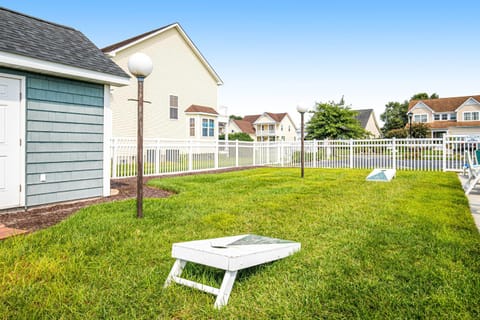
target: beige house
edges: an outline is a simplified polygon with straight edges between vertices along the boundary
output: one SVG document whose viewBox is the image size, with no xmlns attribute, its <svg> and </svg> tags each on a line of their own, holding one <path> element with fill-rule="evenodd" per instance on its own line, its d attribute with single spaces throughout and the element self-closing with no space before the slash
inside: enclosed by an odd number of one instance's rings
<svg viewBox="0 0 480 320">
<path fill-rule="evenodd" d="M 241 121 L 235 120 L 230 120 L 229 125 L 229 129 L 230 133 L 237 132 L 246 132 L 256 141 L 296 141 L 296 127 L 288 113 L 272 113 L 266 112 L 260 115 L 247 115 Z"/>
<path fill-rule="evenodd" d="M 372 109 L 360 109 L 358 110 L 352 110 L 357 112 L 357 114 L 356 118 L 360 123 L 363 129 L 365 129 L 369 134 L 371 138 L 377 138 L 381 137 L 381 132 L 379 126 L 375 117 L 374 110 Z"/>
<path fill-rule="evenodd" d="M 412 123 L 426 123 L 430 128 L 432 133 L 432 137 L 441 137 L 445 134 L 452 135 L 480 135 L 480 95 L 469 96 L 419 100 L 414 100 L 409 103 L 408 113 L 412 112 Z"/>
<path fill-rule="evenodd" d="M 244 120 L 240 120 L 230 119 L 228 126 L 229 132 L 230 133 L 242 133 L 240 132 L 246 133 L 254 140 L 256 140 L 255 131 L 255 129 L 251 122 Z"/>
<path fill-rule="evenodd" d="M 144 81 L 144 100 L 147 101 L 144 106 L 144 138 L 185 139 L 216 140 L 218 136 L 218 116 L 217 109 L 218 87 L 223 84 L 221 79 L 197 48 L 178 23 L 175 23 L 137 36 L 109 46 L 101 50 L 124 70 L 128 72 L 128 60 L 131 55 L 137 52 L 142 52 L 149 56 L 153 63 L 153 71 Z M 137 81 L 133 76 L 128 86 L 111 89 L 111 99 L 113 130 L 113 137 L 136 137 L 137 113 L 137 104 L 134 100 L 137 96 Z"/>
</svg>

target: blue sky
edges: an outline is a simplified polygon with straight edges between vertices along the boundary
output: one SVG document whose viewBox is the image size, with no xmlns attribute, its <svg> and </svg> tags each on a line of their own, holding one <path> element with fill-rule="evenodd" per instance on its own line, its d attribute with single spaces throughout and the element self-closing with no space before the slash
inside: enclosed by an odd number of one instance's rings
<svg viewBox="0 0 480 320">
<path fill-rule="evenodd" d="M 417 92 L 437 93 L 442 97 L 480 94 L 480 26 L 477 21 L 480 1 L 420 1 L 325 1 L 279 0 L 275 1 L 157 0 L 152 1 L 64 0 L 1 0 L 1 6 L 47 20 L 73 27 L 81 31 L 100 48 L 153 29 L 178 21 L 225 83 L 219 90 L 219 105 L 227 105 L 229 113 L 243 115 L 264 112 L 289 112 L 297 122 L 296 104 L 313 107 L 315 102 L 337 100 L 344 94 L 346 103 L 355 108 L 373 108 L 378 118 L 388 101 L 404 101 Z"/>
</svg>

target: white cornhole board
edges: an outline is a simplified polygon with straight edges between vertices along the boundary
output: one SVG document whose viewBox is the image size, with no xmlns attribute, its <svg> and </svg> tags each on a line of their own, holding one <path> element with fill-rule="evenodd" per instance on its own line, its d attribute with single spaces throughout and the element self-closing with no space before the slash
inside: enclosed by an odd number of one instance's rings
<svg viewBox="0 0 480 320">
<path fill-rule="evenodd" d="M 368 181 L 372 181 L 389 182 L 396 176 L 396 170 L 394 169 L 375 169 L 367 176 L 366 180 Z"/>
<path fill-rule="evenodd" d="M 174 264 L 165 282 L 164 287 L 169 286 L 172 281 L 187 286 L 212 294 L 217 296 L 214 307 L 218 309 L 227 304 L 238 270 L 266 263 L 284 258 L 300 250 L 301 244 L 297 242 L 248 234 L 234 236 L 178 243 L 174 243 L 172 247 L 172 257 L 177 259 Z M 216 288 L 182 278 L 180 276 L 187 262 L 191 262 L 225 270 L 225 274 L 220 289 Z"/>
</svg>

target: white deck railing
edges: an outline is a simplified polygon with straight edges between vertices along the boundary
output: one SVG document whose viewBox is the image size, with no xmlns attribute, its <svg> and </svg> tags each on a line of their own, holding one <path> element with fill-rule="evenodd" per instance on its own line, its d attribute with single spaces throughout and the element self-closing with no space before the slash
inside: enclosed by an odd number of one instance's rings
<svg viewBox="0 0 480 320">
<path fill-rule="evenodd" d="M 480 149 L 480 137 L 464 136 L 449 136 L 444 138 L 432 139 L 381 139 L 359 140 L 321 140 L 305 141 L 305 166 L 315 168 L 391 168 L 399 170 L 457 171 L 464 170 L 464 151 L 469 150 L 475 160 L 475 150 Z M 196 141 L 153 139 L 144 139 L 144 175 L 156 175 L 198 171 L 225 168 L 263 165 L 285 167 L 295 167 L 300 165 L 300 142 L 278 142 Z M 137 171 L 136 164 L 136 140 L 132 138 L 114 138 L 111 142 L 111 178 L 135 176 Z"/>
</svg>

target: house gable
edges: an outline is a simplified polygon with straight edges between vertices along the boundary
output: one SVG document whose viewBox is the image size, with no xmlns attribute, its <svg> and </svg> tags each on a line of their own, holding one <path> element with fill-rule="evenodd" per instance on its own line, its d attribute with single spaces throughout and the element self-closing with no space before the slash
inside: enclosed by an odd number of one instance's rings
<svg viewBox="0 0 480 320">
<path fill-rule="evenodd" d="M 475 99 L 472 97 L 470 97 L 455 110 L 455 112 L 459 112 L 463 109 L 468 106 L 476 107 L 480 107 L 480 103 Z"/>
<path fill-rule="evenodd" d="M 434 112 L 428 105 L 421 101 L 418 101 L 412 108 L 411 107 L 409 111 L 420 110 L 426 110 L 432 113 Z"/>
<path fill-rule="evenodd" d="M 145 53 L 152 59 L 153 71 L 144 81 L 144 99 L 152 102 L 144 107 L 144 138 L 160 138 L 187 139 L 191 138 L 188 127 L 191 115 L 187 115 L 184 111 L 193 105 L 200 106 L 208 106 L 216 110 L 218 101 L 218 82 L 199 59 L 177 27 L 170 26 L 159 30 L 115 49 L 115 55 L 111 58 L 122 68 L 128 71 L 128 61 L 131 55 L 137 52 Z M 132 79 L 128 87 L 115 88 L 112 94 L 113 135 L 117 137 L 136 137 L 136 123 L 130 119 L 136 119 L 136 112 L 135 103 L 128 102 L 131 98 L 136 96 L 136 80 Z M 178 106 L 171 106 L 170 101 L 176 101 Z M 178 117 L 171 117 L 175 113 Z"/>
<path fill-rule="evenodd" d="M 208 62 L 193 42 L 188 36 L 178 22 L 145 33 L 111 45 L 102 49 L 103 52 L 113 57 L 117 55 L 120 52 L 129 48 L 134 47 L 143 42 L 156 37 L 161 34 L 167 32 L 171 30 L 175 30 L 183 39 L 195 55 L 219 86 L 223 84 L 223 82 L 219 76 L 213 68 Z"/>
</svg>

